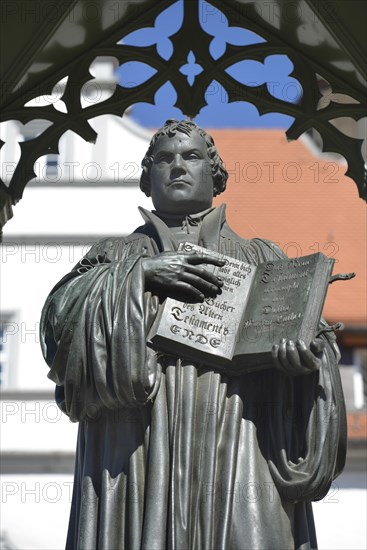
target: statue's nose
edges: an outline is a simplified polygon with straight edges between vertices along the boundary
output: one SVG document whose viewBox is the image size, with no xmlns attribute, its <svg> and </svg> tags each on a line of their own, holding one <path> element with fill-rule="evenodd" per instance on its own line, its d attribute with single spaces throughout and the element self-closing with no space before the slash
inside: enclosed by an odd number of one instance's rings
<svg viewBox="0 0 367 550">
<path fill-rule="evenodd" d="M 179 174 L 186 173 L 185 161 L 182 159 L 181 155 L 175 155 L 172 162 L 171 167 L 171 173 L 174 174 Z"/>
</svg>

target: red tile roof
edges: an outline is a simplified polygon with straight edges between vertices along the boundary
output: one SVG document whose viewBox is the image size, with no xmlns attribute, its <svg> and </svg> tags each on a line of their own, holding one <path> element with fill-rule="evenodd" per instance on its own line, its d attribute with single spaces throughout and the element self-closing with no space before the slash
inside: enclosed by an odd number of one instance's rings
<svg viewBox="0 0 367 550">
<path fill-rule="evenodd" d="M 334 283 L 329 290 L 324 310 L 324 316 L 330 322 L 341 321 L 350 326 L 366 326 L 366 230 L 367 226 L 366 205 L 358 196 L 357 188 L 353 181 L 344 175 L 347 166 L 331 160 L 327 157 L 316 157 L 301 140 L 287 143 L 283 130 L 211 130 L 216 144 L 230 174 L 227 190 L 223 196 L 227 206 L 227 218 L 232 228 L 243 237 L 251 238 L 259 236 L 273 240 L 291 257 L 319 251 L 336 259 L 334 273 L 357 271 L 357 277 L 351 281 Z M 222 195 L 215 200 L 217 204 L 223 202 Z"/>
</svg>

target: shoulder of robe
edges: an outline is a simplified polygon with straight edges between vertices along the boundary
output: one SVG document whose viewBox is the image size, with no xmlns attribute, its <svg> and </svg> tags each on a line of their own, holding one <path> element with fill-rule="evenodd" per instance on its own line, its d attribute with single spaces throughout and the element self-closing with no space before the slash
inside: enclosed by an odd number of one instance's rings
<svg viewBox="0 0 367 550">
<path fill-rule="evenodd" d="M 233 241 L 239 242 L 241 245 L 245 245 L 245 246 L 251 242 L 251 240 L 247 239 L 244 238 L 235 233 L 226 222 L 225 222 L 222 227 L 221 232 L 221 236 L 225 238 L 227 238 Z"/>
<path fill-rule="evenodd" d="M 61 279 L 53 288 L 50 293 L 49 298 L 64 285 L 81 274 L 99 265 L 107 264 L 115 261 L 119 261 L 128 247 L 130 247 L 129 254 L 140 253 L 146 242 L 147 236 L 140 234 L 133 234 L 126 237 L 109 237 L 101 240 L 93 244 L 89 250 L 79 262 L 74 266 L 72 270 Z"/>
<path fill-rule="evenodd" d="M 143 234 L 134 233 L 130 235 L 125 237 L 122 236 L 118 237 L 109 237 L 101 240 L 96 243 L 94 243 L 84 258 L 89 258 L 104 257 L 108 260 L 113 261 L 117 259 L 122 254 L 126 247 L 135 244 L 139 245 L 139 241 L 144 241 L 147 237 Z"/>
</svg>

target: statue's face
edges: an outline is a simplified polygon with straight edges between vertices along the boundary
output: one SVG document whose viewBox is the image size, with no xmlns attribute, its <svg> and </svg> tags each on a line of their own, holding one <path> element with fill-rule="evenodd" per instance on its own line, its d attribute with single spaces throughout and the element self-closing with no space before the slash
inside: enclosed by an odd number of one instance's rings
<svg viewBox="0 0 367 550">
<path fill-rule="evenodd" d="M 212 205 L 213 195 L 213 178 L 205 140 L 194 130 L 189 136 L 178 132 L 174 137 L 162 136 L 157 140 L 153 152 L 154 160 L 150 171 L 151 195 L 155 210 L 165 213 L 180 214 L 191 214 L 207 209 Z"/>
</svg>

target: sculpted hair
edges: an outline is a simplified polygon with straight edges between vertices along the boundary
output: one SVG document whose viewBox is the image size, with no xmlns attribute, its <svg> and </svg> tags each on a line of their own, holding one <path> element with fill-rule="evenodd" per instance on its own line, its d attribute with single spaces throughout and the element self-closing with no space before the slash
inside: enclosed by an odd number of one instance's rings
<svg viewBox="0 0 367 550">
<path fill-rule="evenodd" d="M 153 153 L 154 147 L 158 139 L 163 136 L 174 137 L 179 132 L 189 136 L 194 130 L 204 139 L 207 146 L 208 155 L 212 172 L 213 182 L 213 193 L 215 197 L 225 190 L 228 177 L 228 173 L 224 167 L 223 161 L 219 155 L 212 137 L 195 123 L 189 120 L 178 121 L 174 119 L 170 119 L 165 122 L 163 127 L 156 132 L 152 138 L 147 151 L 141 163 L 143 169 L 140 181 L 140 189 L 148 196 L 150 196 L 150 171 L 154 160 Z"/>
</svg>

